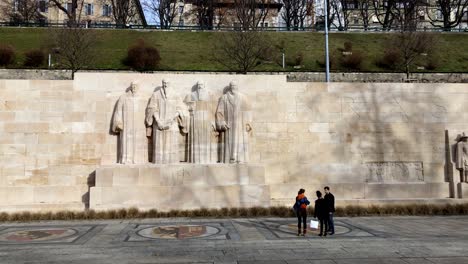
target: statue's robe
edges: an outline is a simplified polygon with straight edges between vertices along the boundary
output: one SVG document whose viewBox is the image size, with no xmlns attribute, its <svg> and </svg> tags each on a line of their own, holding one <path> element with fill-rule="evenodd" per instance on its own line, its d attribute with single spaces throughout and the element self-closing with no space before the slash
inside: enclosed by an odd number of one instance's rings
<svg viewBox="0 0 468 264">
<path fill-rule="evenodd" d="M 217 162 L 217 142 L 214 118 L 216 103 L 213 97 L 203 89 L 203 90 L 193 92 L 185 98 L 184 102 L 188 105 L 190 114 L 190 121 L 188 138 L 189 148 L 189 157 L 188 161 L 192 163 L 205 164 Z"/>
<path fill-rule="evenodd" d="M 468 142 L 459 141 L 456 146 L 456 160 L 455 164 L 457 169 L 460 170 L 467 170 L 468 168 Z"/>
<path fill-rule="evenodd" d="M 119 98 L 116 104 L 112 119 L 111 129 L 113 133 L 118 133 L 117 163 L 126 164 L 143 164 L 148 162 L 147 139 L 145 135 L 144 110 L 145 102 L 130 91 Z"/>
<path fill-rule="evenodd" d="M 178 163 L 182 160 L 185 152 L 185 142 L 182 141 L 182 134 L 187 134 L 187 114 L 182 101 L 175 97 L 173 98 L 167 97 L 162 88 L 154 93 L 150 99 L 146 111 L 146 125 L 150 128 L 147 135 L 151 135 L 152 141 L 152 155 L 151 162 L 158 164 Z"/>
<path fill-rule="evenodd" d="M 237 92 L 234 94 L 230 92 L 226 92 L 219 100 L 215 116 L 216 122 L 216 128 L 220 133 L 219 158 L 219 162 L 224 163 L 241 163 L 249 161 L 249 137 L 250 132 L 247 131 L 247 126 L 250 126 L 252 121 L 252 114 L 249 103 L 243 94 Z"/>
</svg>

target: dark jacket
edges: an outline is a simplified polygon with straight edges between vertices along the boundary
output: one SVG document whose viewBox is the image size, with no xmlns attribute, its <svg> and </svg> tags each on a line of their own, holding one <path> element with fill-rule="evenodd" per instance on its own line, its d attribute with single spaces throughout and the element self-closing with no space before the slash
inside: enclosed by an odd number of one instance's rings
<svg viewBox="0 0 468 264">
<path fill-rule="evenodd" d="M 319 219 L 328 219 L 329 210 L 326 202 L 325 199 L 320 198 L 315 201 L 315 206 L 314 217 L 318 218 Z"/>
<path fill-rule="evenodd" d="M 327 204 L 329 211 L 329 212 L 333 212 L 334 214 L 335 210 L 335 199 L 333 194 L 331 193 L 329 193 L 325 195 L 324 198 Z"/>
</svg>

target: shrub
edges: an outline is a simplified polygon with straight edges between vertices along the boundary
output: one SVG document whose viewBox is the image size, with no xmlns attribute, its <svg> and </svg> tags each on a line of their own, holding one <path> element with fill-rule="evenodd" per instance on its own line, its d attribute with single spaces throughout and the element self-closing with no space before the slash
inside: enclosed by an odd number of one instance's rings
<svg viewBox="0 0 468 264">
<path fill-rule="evenodd" d="M 33 49 L 35 50 L 30 50 L 25 53 L 25 57 L 24 66 L 29 67 L 38 67 L 44 64 L 45 60 L 45 55 L 43 51 L 38 49 Z"/>
<path fill-rule="evenodd" d="M 388 48 L 385 52 L 382 58 L 377 62 L 377 66 L 388 69 L 393 69 L 391 70 L 397 69 L 400 64 L 401 66 L 402 60 L 401 55 L 398 49 L 392 48 Z"/>
<path fill-rule="evenodd" d="M 295 59 L 295 65 L 298 66 L 303 65 L 304 58 L 304 54 L 301 52 L 300 52 L 296 54 Z"/>
<path fill-rule="evenodd" d="M 343 66 L 348 69 L 356 70 L 360 70 L 363 59 L 362 53 L 357 51 L 356 51 L 351 54 L 352 55 L 344 56 L 342 59 L 342 66 Z"/>
<path fill-rule="evenodd" d="M 127 56 L 125 60 L 125 64 L 129 66 L 138 71 L 142 71 L 155 70 L 159 65 L 161 59 L 159 52 L 157 48 L 146 43 L 144 40 L 140 39 L 137 43 L 133 45 L 128 49 Z"/>
<path fill-rule="evenodd" d="M 15 51 L 13 47 L 9 45 L 0 45 L 0 66 L 7 66 L 13 63 L 15 59 Z"/>
<path fill-rule="evenodd" d="M 434 70 L 439 67 L 439 63 L 440 59 L 437 55 L 430 55 L 427 61 L 426 68 L 428 70 Z"/>
<path fill-rule="evenodd" d="M 344 51 L 349 52 L 351 52 L 353 47 L 352 43 L 347 41 L 347 42 L 344 43 Z"/>
</svg>

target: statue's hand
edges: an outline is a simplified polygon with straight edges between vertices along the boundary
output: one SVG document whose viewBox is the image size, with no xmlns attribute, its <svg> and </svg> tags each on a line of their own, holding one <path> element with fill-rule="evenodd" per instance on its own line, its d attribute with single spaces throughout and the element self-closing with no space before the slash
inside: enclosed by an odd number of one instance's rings
<svg viewBox="0 0 468 264">
<path fill-rule="evenodd" d="M 116 131 L 122 131 L 123 130 L 123 126 L 122 122 L 118 122 L 116 125 Z"/>
<path fill-rule="evenodd" d="M 248 132 L 252 131 L 252 128 L 250 124 L 246 124 L 246 131 Z"/>
</svg>

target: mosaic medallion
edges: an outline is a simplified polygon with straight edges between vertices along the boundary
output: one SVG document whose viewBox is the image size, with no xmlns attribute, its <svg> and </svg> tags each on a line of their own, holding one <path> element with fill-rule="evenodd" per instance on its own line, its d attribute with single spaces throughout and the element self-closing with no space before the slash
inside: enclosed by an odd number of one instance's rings
<svg viewBox="0 0 468 264">
<path fill-rule="evenodd" d="M 157 239 L 180 239 L 201 238 L 211 236 L 219 233 L 221 231 L 214 227 L 206 225 L 175 225 L 171 226 L 155 226 L 142 229 L 137 234 L 141 236 L 146 238 Z"/>
<path fill-rule="evenodd" d="M 72 236 L 76 235 L 77 231 L 73 229 L 53 228 L 46 228 L 42 229 L 30 229 L 8 232 L 0 235 L 0 242 L 29 242 L 44 241 L 48 241 L 62 239 Z"/>
</svg>

